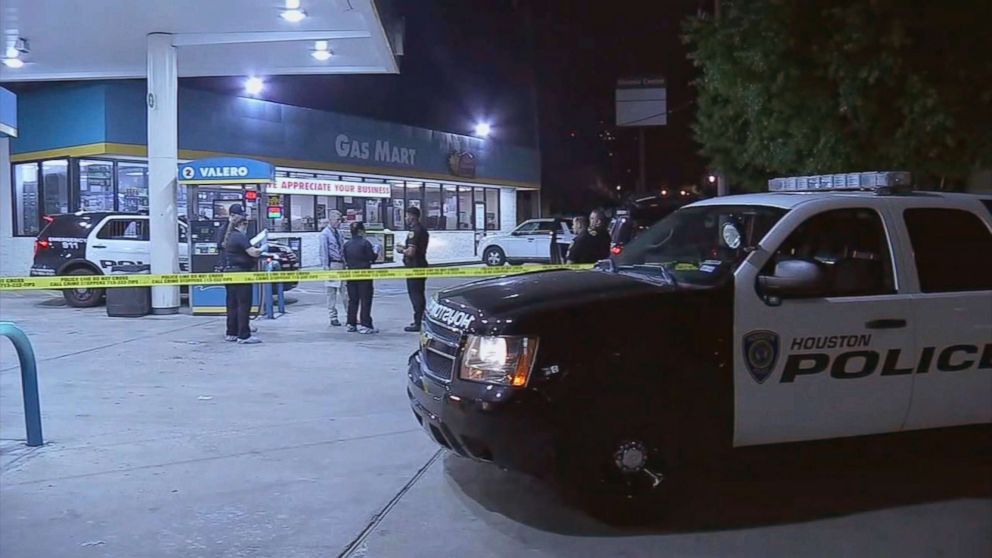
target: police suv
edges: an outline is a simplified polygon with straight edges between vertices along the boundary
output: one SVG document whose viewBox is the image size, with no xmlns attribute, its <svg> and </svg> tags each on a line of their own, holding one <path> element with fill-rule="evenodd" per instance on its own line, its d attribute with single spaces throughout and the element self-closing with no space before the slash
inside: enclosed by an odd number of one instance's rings
<svg viewBox="0 0 992 558">
<path fill-rule="evenodd" d="M 77 212 L 45 217 L 47 223 L 35 240 L 34 260 L 30 272 L 30 276 L 85 275 L 110 274 L 114 266 L 150 264 L 149 217 L 143 214 L 115 212 Z M 68 305 L 75 307 L 91 307 L 99 304 L 103 300 L 104 289 L 86 288 L 82 289 L 64 289 L 63 293 Z M 270 243 L 268 256 L 278 261 L 283 270 L 298 270 L 298 258 L 288 247 Z M 178 221 L 179 263 L 181 272 L 189 272 L 188 224 L 182 221 Z M 287 290 L 296 287 L 294 283 L 285 285 Z"/>
<path fill-rule="evenodd" d="M 587 271 L 544 271 L 480 281 L 440 292 L 430 301 L 418 351 L 410 359 L 408 393 L 415 416 L 435 442 L 461 455 L 523 472 L 553 475 L 581 494 L 627 507 L 656 502 L 684 472 L 748 453 L 810 441 L 880 435 L 845 443 L 912 438 L 925 429 L 987 433 L 992 408 L 992 196 L 911 191 L 908 172 L 878 172 L 777 179 L 770 182 L 769 193 L 714 198 L 687 205 L 639 235 L 623 252 Z"/>
</svg>

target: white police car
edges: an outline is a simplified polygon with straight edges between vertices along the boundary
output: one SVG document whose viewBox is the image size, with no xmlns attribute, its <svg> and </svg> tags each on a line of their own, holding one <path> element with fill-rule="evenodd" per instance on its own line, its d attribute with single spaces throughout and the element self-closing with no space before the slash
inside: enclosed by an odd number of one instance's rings
<svg viewBox="0 0 992 558">
<path fill-rule="evenodd" d="M 482 254 L 482 262 L 490 266 L 502 266 L 508 263 L 514 265 L 525 263 L 549 263 L 551 259 L 550 247 L 556 221 L 558 222 L 557 241 L 563 254 L 574 238 L 571 219 L 558 219 L 543 218 L 527 220 L 510 232 L 503 234 L 494 234 L 483 237 L 478 246 L 478 253 Z"/>
<path fill-rule="evenodd" d="M 987 433 L 992 415 L 992 196 L 909 191 L 909 173 L 883 172 L 775 179 L 768 193 L 712 198 L 683 207 L 641 234 L 620 253 L 590 271 L 556 270 L 496 278 L 441 291 L 430 305 L 419 352 L 410 360 L 408 392 L 414 413 L 432 440 L 464 456 L 539 475 L 551 473 L 579 492 L 621 506 L 655 501 L 686 472 L 769 447 L 828 439 L 857 439 L 870 444 L 916 436 L 921 429 L 978 429 Z M 802 454 L 795 448 L 784 459 Z"/>
<path fill-rule="evenodd" d="M 150 264 L 149 219 L 147 215 L 116 212 L 77 212 L 44 217 L 48 222 L 36 239 L 33 264 L 30 270 L 30 276 L 83 275 L 96 275 L 109 274 L 114 266 Z M 75 307 L 91 307 L 101 303 L 105 289 L 86 288 L 82 289 L 64 289 L 63 293 L 68 305 Z M 297 270 L 299 262 L 291 249 L 276 243 L 269 243 L 270 250 L 268 256 L 279 262 L 281 270 Z M 180 272 L 189 272 L 188 224 L 180 220 L 177 225 Z M 287 290 L 295 287 L 295 283 L 285 285 Z"/>
</svg>

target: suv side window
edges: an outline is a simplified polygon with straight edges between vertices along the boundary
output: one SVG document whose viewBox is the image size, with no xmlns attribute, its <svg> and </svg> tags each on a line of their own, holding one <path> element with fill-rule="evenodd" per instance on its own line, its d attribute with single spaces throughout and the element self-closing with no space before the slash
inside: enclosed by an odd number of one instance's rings
<svg viewBox="0 0 992 558">
<path fill-rule="evenodd" d="M 142 219 L 116 218 L 110 220 L 102 227 L 96 238 L 107 240 L 149 240 L 148 220 Z"/>
<path fill-rule="evenodd" d="M 925 208 L 911 208 L 904 211 L 903 215 L 912 245 L 922 292 L 946 292 L 992 290 L 992 234 L 984 223 L 973 213 L 957 209 Z"/>
<path fill-rule="evenodd" d="M 551 234 L 554 230 L 554 221 L 539 221 L 538 224 L 537 231 L 534 232 L 539 232 L 543 234 Z"/>
<path fill-rule="evenodd" d="M 528 234 L 532 233 L 537 229 L 538 223 L 536 222 L 529 222 L 521 225 L 513 232 L 520 234 Z"/>
<path fill-rule="evenodd" d="M 860 209 L 831 210 L 812 216 L 794 230 L 783 243 L 765 268 L 764 273 L 773 274 L 776 263 L 782 259 L 803 259 L 816 262 L 826 271 L 829 283 L 824 297 L 867 296 L 895 293 L 891 254 L 881 217 L 873 209 Z"/>
</svg>

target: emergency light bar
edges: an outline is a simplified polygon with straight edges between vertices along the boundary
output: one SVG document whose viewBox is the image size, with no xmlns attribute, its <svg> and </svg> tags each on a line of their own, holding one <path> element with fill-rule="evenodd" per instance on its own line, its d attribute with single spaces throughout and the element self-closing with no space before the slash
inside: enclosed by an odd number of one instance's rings
<svg viewBox="0 0 992 558">
<path fill-rule="evenodd" d="M 768 181 L 769 192 L 801 192 L 824 191 L 873 191 L 880 194 L 889 193 L 896 189 L 907 188 L 911 185 L 912 181 L 911 173 L 904 171 L 878 171 L 793 177 L 775 178 Z"/>
</svg>

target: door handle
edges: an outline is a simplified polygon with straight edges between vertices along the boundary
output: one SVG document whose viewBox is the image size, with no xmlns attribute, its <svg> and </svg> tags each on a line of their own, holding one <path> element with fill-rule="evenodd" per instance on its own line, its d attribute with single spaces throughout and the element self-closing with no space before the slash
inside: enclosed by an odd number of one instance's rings
<svg viewBox="0 0 992 558">
<path fill-rule="evenodd" d="M 904 319 L 877 319 L 866 322 L 865 327 L 869 329 L 895 329 L 907 327 L 907 321 Z"/>
<path fill-rule="evenodd" d="M 103 249 L 107 248 L 106 247 L 106 245 L 93 245 L 92 248 Z"/>
</svg>

